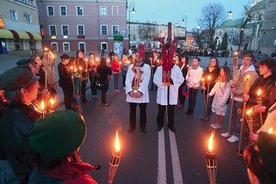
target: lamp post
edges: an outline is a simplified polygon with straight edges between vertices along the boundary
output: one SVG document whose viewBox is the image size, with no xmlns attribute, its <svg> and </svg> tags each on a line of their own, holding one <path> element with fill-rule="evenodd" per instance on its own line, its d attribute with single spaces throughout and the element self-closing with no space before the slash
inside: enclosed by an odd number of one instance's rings
<svg viewBox="0 0 276 184">
<path fill-rule="evenodd" d="M 129 45 L 129 50 L 131 48 L 130 39 L 130 13 L 134 14 L 136 12 L 134 8 L 136 4 L 134 2 L 130 2 L 128 6 L 129 14 L 129 20 L 128 31 Z"/>
<path fill-rule="evenodd" d="M 187 29 L 187 16 L 186 15 L 182 15 L 182 24 L 186 23 L 185 24 L 185 29 Z"/>
</svg>

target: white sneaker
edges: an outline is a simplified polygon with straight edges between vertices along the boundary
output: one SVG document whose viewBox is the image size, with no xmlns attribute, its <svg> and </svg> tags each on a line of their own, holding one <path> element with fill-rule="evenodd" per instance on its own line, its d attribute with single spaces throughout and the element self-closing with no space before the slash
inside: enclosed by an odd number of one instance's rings
<svg viewBox="0 0 276 184">
<path fill-rule="evenodd" d="M 233 143 L 239 141 L 239 138 L 237 136 L 233 135 L 231 137 L 227 139 L 227 141 Z"/>
<path fill-rule="evenodd" d="M 228 132 L 224 133 L 221 133 L 221 136 L 227 138 L 228 138 L 232 135 L 228 134 Z"/>
<path fill-rule="evenodd" d="M 215 129 L 220 129 L 221 127 L 221 125 L 217 125 L 215 122 L 215 124 L 211 124 L 210 126 Z"/>
</svg>

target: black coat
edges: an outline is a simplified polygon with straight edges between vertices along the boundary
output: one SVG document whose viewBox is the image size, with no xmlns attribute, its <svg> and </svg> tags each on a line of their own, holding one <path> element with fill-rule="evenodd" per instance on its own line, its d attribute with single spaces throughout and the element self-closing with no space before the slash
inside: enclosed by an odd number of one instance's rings
<svg viewBox="0 0 276 184">
<path fill-rule="evenodd" d="M 27 173 L 30 168 L 25 161 L 26 156 L 26 151 L 30 148 L 29 144 L 28 135 L 29 132 L 33 127 L 37 119 L 40 118 L 40 113 L 36 111 L 31 107 L 22 103 L 12 102 L 7 107 L 4 111 L 3 115 L 0 122 L 0 152 L 1 160 L 8 160 L 10 165 L 16 175 L 21 181 Z"/>
</svg>

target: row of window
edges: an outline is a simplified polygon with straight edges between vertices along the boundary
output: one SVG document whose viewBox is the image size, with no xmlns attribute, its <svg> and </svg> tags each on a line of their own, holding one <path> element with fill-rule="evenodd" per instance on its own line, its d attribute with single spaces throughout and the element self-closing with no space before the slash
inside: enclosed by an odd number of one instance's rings
<svg viewBox="0 0 276 184">
<path fill-rule="evenodd" d="M 60 6 L 59 7 L 59 15 L 62 16 L 67 16 L 68 14 L 67 10 L 67 6 L 62 5 Z M 84 14 L 84 7 L 81 5 L 77 6 L 76 7 L 76 15 L 79 16 L 83 16 Z M 100 16 L 107 16 L 107 6 L 100 6 L 99 9 Z M 54 6 L 47 6 L 47 15 L 50 16 L 55 16 Z M 112 6 L 112 15 L 118 15 L 118 6 Z"/>
<path fill-rule="evenodd" d="M 18 21 L 18 12 L 16 10 L 12 9 L 10 9 L 10 16 L 11 20 Z M 24 14 L 25 19 L 27 23 L 32 23 L 32 19 L 31 15 L 26 12 Z"/>
<path fill-rule="evenodd" d="M 57 29 L 56 25 L 49 25 L 49 30 L 50 36 L 56 36 L 57 34 Z M 69 26 L 67 25 L 61 25 L 61 35 L 69 35 Z M 85 35 L 85 26 L 83 25 L 77 25 L 77 35 Z M 108 25 L 101 25 L 100 28 L 100 34 L 103 35 L 108 35 Z M 112 35 L 118 34 L 119 32 L 119 26 L 117 25 L 112 25 Z"/>
<path fill-rule="evenodd" d="M 63 49 L 62 47 L 62 52 L 69 52 L 71 51 L 70 47 L 70 43 L 68 42 L 63 42 L 62 45 Z M 86 52 L 86 43 L 84 42 L 79 42 L 78 45 L 78 50 L 80 50 L 84 51 L 85 54 Z M 51 42 L 51 46 L 54 51 L 59 52 L 58 43 L 56 42 Z M 107 50 L 108 48 L 108 43 L 106 42 L 101 42 L 101 45 L 100 43 L 102 49 Z"/>
</svg>

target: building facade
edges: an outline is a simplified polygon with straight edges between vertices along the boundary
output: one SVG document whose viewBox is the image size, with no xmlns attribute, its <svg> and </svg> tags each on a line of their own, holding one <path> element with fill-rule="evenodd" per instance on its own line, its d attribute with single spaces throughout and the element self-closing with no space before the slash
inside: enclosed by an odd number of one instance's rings
<svg viewBox="0 0 276 184">
<path fill-rule="evenodd" d="M 0 13 L 0 54 L 5 54 L 10 53 L 18 55 L 28 55 L 36 52 L 41 49 L 41 39 L 38 17 L 38 8 L 35 0 L 1 0 Z"/>
<path fill-rule="evenodd" d="M 164 37 L 169 34 L 168 33 L 168 24 L 161 24 L 146 22 L 128 22 L 129 26 L 130 39 L 130 43 L 131 47 L 135 47 L 137 48 L 140 43 L 144 44 L 146 48 L 161 48 L 161 44 L 158 40 L 158 38 Z M 179 26 L 178 24 L 172 24 L 171 27 L 172 31 L 171 34 L 175 37 L 181 38 L 182 39 L 178 39 L 177 47 L 183 49 L 181 48 L 186 47 L 186 27 Z"/>
<path fill-rule="evenodd" d="M 50 47 L 57 52 L 75 52 L 78 50 L 82 50 L 85 52 L 99 52 L 103 49 L 107 51 L 114 48 L 114 35 L 121 33 L 125 33 L 127 29 L 126 24 L 126 14 L 127 2 L 124 0 L 104 0 L 99 2 L 98 0 L 61 0 L 57 1 L 53 0 L 37 0 L 37 4 L 39 9 L 39 20 L 41 29 L 44 31 L 44 36 L 42 42 L 44 47 Z M 128 48 L 128 37 L 125 35 L 122 43 L 122 48 Z"/>
</svg>

